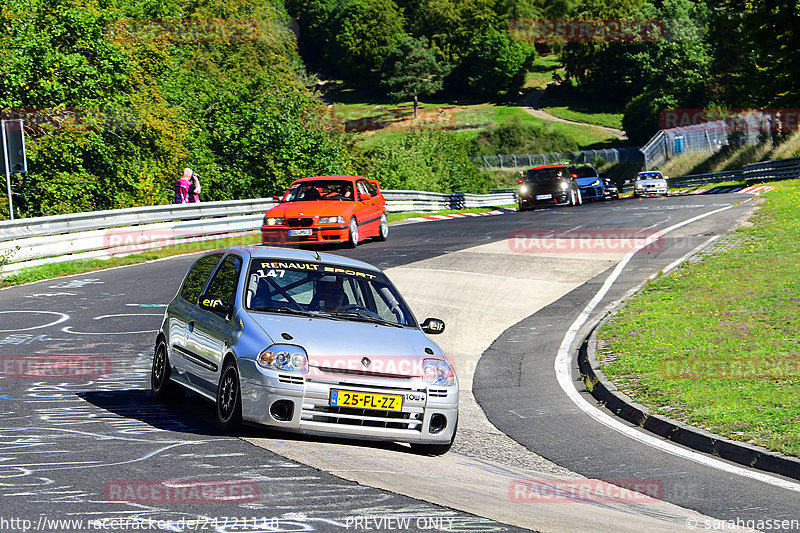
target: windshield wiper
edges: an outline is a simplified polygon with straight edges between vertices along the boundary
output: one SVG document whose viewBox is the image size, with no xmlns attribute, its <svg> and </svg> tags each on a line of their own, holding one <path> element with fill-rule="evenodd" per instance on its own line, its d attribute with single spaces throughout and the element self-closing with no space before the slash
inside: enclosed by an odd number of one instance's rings
<svg viewBox="0 0 800 533">
<path fill-rule="evenodd" d="M 382 318 L 364 314 L 353 311 L 328 311 L 319 313 L 333 317 L 353 319 L 362 321 L 378 323 L 384 325 L 401 328 L 405 325 L 386 320 Z"/>
<path fill-rule="evenodd" d="M 258 311 L 274 312 L 281 313 L 292 314 L 302 316 L 314 317 L 316 314 L 311 312 L 299 309 L 287 307 L 280 307 L 267 306 L 263 307 L 251 308 L 251 310 Z"/>
</svg>

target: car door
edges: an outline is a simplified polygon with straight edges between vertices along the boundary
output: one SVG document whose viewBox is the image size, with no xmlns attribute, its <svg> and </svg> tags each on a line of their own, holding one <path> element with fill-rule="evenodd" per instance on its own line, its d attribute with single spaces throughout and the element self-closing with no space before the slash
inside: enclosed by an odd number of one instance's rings
<svg viewBox="0 0 800 533">
<path fill-rule="evenodd" d="M 377 234 L 380 220 L 380 215 L 375 205 L 377 200 L 372 194 L 365 179 L 359 179 L 356 183 L 357 194 L 359 195 L 359 205 L 361 214 L 357 216 L 360 228 L 360 232 L 365 235 L 373 235 Z M 360 194 L 367 194 L 371 196 L 368 200 L 360 200 Z"/>
<path fill-rule="evenodd" d="M 229 346 L 232 333 L 239 326 L 234 321 L 233 312 L 222 311 L 218 312 L 195 307 L 190 315 L 185 356 L 187 360 L 187 376 L 189 380 L 215 394 L 223 360 Z M 239 286 L 243 260 L 239 255 L 229 254 L 222 260 L 205 289 L 205 294 L 222 300 L 222 308 L 235 308 L 235 298 L 240 293 Z"/>
<path fill-rule="evenodd" d="M 204 256 L 197 260 L 190 269 L 178 294 L 174 301 L 170 304 L 167 322 L 169 352 L 170 364 L 182 376 L 187 371 L 185 354 L 190 316 L 196 307 L 200 297 L 212 273 L 222 258 L 223 253 L 218 253 Z"/>
</svg>

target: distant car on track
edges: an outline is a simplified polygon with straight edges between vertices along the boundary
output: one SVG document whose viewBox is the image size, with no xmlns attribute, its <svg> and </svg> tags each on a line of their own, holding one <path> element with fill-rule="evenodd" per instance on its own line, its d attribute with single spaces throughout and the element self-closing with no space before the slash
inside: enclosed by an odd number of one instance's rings
<svg viewBox="0 0 800 533">
<path fill-rule="evenodd" d="M 667 196 L 667 178 L 663 176 L 661 172 L 657 171 L 639 172 L 634 181 L 634 189 L 633 198 L 644 196 L 655 195 Z"/>
<path fill-rule="evenodd" d="M 605 200 L 604 183 L 595 167 L 587 166 L 572 168 L 571 170 L 573 177 L 578 185 L 583 200 Z"/>
<path fill-rule="evenodd" d="M 306 244 L 343 243 L 353 248 L 366 238 L 373 237 L 379 240 L 386 240 L 389 230 L 384 198 L 378 180 L 370 180 L 357 176 L 321 176 L 296 180 L 282 196 L 272 198 L 277 204 L 266 213 L 261 229 L 263 244 L 297 243 Z"/>
<path fill-rule="evenodd" d="M 214 403 L 219 426 L 232 431 L 242 421 L 303 433 L 364 439 L 406 442 L 418 453 L 438 455 L 449 451 L 457 430 L 459 388 L 453 365 L 438 345 L 424 335 L 444 332 L 444 321 L 430 318 L 419 324 L 395 287 L 379 269 L 361 261 L 304 250 L 258 246 L 224 248 L 204 255 L 191 266 L 175 298 L 169 303 L 157 336 L 151 375 L 151 391 L 158 401 L 178 400 L 188 389 Z"/>
<path fill-rule="evenodd" d="M 620 198 L 619 194 L 619 190 L 617 186 L 611 179 L 607 178 L 603 178 L 604 186 L 604 192 L 606 199 L 618 199 Z"/>
<path fill-rule="evenodd" d="M 564 165 L 548 165 L 530 168 L 525 175 L 518 180 L 517 192 L 519 212 L 539 206 L 568 205 L 573 206 L 580 205 L 582 201 L 580 189 L 568 168 Z"/>
</svg>

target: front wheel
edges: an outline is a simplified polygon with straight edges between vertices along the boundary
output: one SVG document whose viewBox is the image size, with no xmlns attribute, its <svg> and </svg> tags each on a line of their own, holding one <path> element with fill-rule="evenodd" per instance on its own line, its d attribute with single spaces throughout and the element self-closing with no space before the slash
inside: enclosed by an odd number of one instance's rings
<svg viewBox="0 0 800 533">
<path fill-rule="evenodd" d="M 380 241 L 384 241 L 388 238 L 389 230 L 387 215 L 384 212 L 381 216 L 379 230 L 379 234 L 376 238 Z"/>
<path fill-rule="evenodd" d="M 574 189 L 570 189 L 569 199 L 568 204 L 571 208 L 572 207 L 576 205 L 576 196 L 575 191 Z"/>
<path fill-rule="evenodd" d="M 579 188 L 577 191 L 577 205 L 582 205 L 583 203 L 582 193 L 581 192 Z"/>
<path fill-rule="evenodd" d="M 357 222 L 355 217 L 352 217 L 349 224 L 348 247 L 351 248 L 357 248 L 359 241 L 359 231 Z"/>
<path fill-rule="evenodd" d="M 161 402 L 171 402 L 179 400 L 186 391 L 171 380 L 170 381 L 171 369 L 167 352 L 167 347 L 166 342 L 162 339 L 157 344 L 155 348 L 153 363 L 151 371 L 151 390 L 155 400 Z"/>
<path fill-rule="evenodd" d="M 237 429 L 241 423 L 241 397 L 240 382 L 236 365 L 233 360 L 229 360 L 223 367 L 217 393 L 216 408 L 217 421 L 221 429 L 227 432 Z"/>
<path fill-rule="evenodd" d="M 443 455 L 449 451 L 452 447 L 456 436 L 458 425 L 458 421 L 457 419 L 450 442 L 443 444 L 425 444 L 411 443 L 411 449 L 416 453 L 422 455 L 438 456 Z"/>
</svg>

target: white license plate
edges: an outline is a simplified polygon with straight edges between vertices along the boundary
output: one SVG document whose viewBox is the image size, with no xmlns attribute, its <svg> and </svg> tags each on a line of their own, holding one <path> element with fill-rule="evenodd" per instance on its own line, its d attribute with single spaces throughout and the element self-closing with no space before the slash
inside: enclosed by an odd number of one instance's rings
<svg viewBox="0 0 800 533">
<path fill-rule="evenodd" d="M 312 229 L 296 229 L 292 230 L 289 230 L 289 236 L 311 236 L 312 234 Z"/>
<path fill-rule="evenodd" d="M 541 195 L 536 195 L 536 200 L 540 200 L 551 199 L 553 195 L 549 194 L 543 194 Z"/>
</svg>

